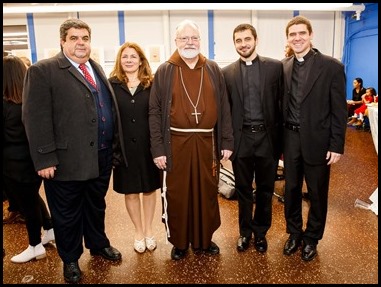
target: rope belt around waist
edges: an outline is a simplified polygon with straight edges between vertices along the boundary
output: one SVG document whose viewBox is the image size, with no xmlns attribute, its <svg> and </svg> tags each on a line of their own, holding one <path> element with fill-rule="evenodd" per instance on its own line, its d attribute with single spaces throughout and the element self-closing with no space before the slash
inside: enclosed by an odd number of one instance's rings
<svg viewBox="0 0 381 287">
<path fill-rule="evenodd" d="M 256 125 L 243 125 L 243 130 L 248 131 L 253 133 L 258 132 L 265 131 L 266 129 L 264 124 L 258 124 Z"/>
<path fill-rule="evenodd" d="M 172 127 L 170 127 L 170 130 L 181 132 L 212 132 L 213 130 L 213 128 L 209 129 L 184 129 Z"/>
<path fill-rule="evenodd" d="M 295 132 L 299 132 L 300 128 L 300 125 L 296 125 L 288 122 L 285 123 L 285 128 L 289 129 L 290 130 Z"/>
</svg>

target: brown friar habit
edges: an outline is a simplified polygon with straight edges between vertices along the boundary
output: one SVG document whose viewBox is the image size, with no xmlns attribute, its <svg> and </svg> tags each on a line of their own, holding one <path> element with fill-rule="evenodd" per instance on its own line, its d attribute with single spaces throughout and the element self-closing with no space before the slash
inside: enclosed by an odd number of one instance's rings
<svg viewBox="0 0 381 287">
<path fill-rule="evenodd" d="M 205 249 L 209 247 L 213 234 L 221 224 L 218 202 L 218 180 L 213 165 L 215 161 L 215 138 L 212 132 L 188 132 L 171 130 L 171 135 L 173 162 L 172 170 L 167 173 L 166 178 L 167 191 L 166 195 L 168 223 L 169 240 L 176 248 L 187 249 L 190 243 L 194 249 L 200 248 Z M 176 51 L 171 57 L 168 62 L 176 66 L 172 83 L 173 87 L 172 102 L 170 113 L 171 121 L 171 127 L 182 129 L 213 129 L 217 121 L 217 108 L 214 93 L 211 82 L 210 76 L 205 68 L 205 57 L 201 55 L 194 69 L 190 69 Z M 196 105 L 199 95 L 202 73 L 203 75 L 200 98 Z M 198 125 L 194 112 L 198 113 Z M 182 73 L 183 83 L 182 82 L 180 73 Z"/>
</svg>

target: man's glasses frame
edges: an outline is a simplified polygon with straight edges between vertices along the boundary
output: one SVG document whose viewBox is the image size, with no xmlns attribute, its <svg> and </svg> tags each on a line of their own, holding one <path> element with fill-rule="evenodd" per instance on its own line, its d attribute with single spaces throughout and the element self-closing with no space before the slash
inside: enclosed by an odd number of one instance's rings
<svg viewBox="0 0 381 287">
<path fill-rule="evenodd" d="M 191 37 L 177 37 L 176 39 L 180 41 L 181 42 L 185 43 L 189 41 L 190 39 L 192 42 L 196 42 L 200 41 L 200 37 L 193 36 Z"/>
</svg>

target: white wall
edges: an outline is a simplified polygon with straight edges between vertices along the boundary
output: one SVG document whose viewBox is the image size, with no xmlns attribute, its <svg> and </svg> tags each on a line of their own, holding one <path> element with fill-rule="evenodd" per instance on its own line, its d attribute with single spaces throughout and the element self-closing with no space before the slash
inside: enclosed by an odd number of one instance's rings
<svg viewBox="0 0 381 287">
<path fill-rule="evenodd" d="M 232 31 L 240 23 L 251 23 L 257 29 L 258 41 L 257 52 L 261 55 L 279 59 L 283 58 L 286 40 L 285 29 L 287 23 L 293 16 L 293 11 L 260 11 L 244 10 L 240 11 L 214 11 L 214 58 L 222 67 L 239 58 L 234 48 L 232 37 Z M 202 53 L 209 58 L 209 44 L 208 23 L 208 11 L 128 11 L 124 12 L 125 37 L 126 41 L 135 41 L 149 52 L 151 46 L 159 46 L 162 53 L 159 63 L 151 63 L 153 70 L 173 53 L 175 46 L 174 38 L 176 25 L 184 19 L 190 19 L 196 21 L 201 29 Z M 117 12 L 78 12 L 68 13 L 37 14 L 33 15 L 38 60 L 45 57 L 45 49 L 59 49 L 59 27 L 64 20 L 70 17 L 78 17 L 88 23 L 92 30 L 92 46 L 102 54 L 101 59 L 107 74 L 112 69 L 116 52 L 121 43 L 119 43 L 119 21 Z M 340 12 L 306 12 L 300 11 L 300 15 L 310 18 L 314 31 L 313 45 L 322 52 L 335 57 L 341 59 L 343 49 L 344 27 L 344 20 Z M 26 15 L 19 15 L 4 15 L 3 25 L 27 25 Z"/>
</svg>

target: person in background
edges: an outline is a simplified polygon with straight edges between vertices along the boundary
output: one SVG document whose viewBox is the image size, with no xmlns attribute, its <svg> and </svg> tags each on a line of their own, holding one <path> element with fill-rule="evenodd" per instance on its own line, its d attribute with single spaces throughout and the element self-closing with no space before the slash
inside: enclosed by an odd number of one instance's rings
<svg viewBox="0 0 381 287">
<path fill-rule="evenodd" d="M 126 42 L 118 50 L 114 68 L 111 73 L 109 80 L 114 90 L 120 111 L 122 124 L 121 129 L 125 137 L 119 147 L 114 149 L 115 166 L 113 172 L 113 189 L 117 192 L 125 195 L 125 204 L 129 215 L 135 227 L 135 233 L 134 248 L 136 252 L 142 253 L 147 249 L 151 251 L 155 250 L 157 245 L 152 228 L 152 223 L 155 211 L 156 201 L 156 190 L 160 188 L 160 170 L 155 166 L 150 149 L 150 139 L 148 117 L 148 111 L 149 97 L 153 76 L 149 63 L 142 48 L 137 43 Z M 122 151 L 126 154 L 127 162 L 120 162 Z"/>
<path fill-rule="evenodd" d="M 348 118 L 349 118 L 348 125 L 352 118 L 354 114 L 355 109 L 359 108 L 362 104 L 363 103 L 362 99 L 362 95 L 366 94 L 366 90 L 363 86 L 363 79 L 358 77 L 353 80 L 353 87 L 354 87 L 352 91 L 352 98 L 351 100 L 347 100 Z"/>
<path fill-rule="evenodd" d="M 291 47 L 287 44 L 286 44 L 284 52 L 285 52 L 285 57 L 289 57 L 293 55 L 294 55 L 294 53 Z"/>
<path fill-rule="evenodd" d="M 12 223 L 25 223 L 25 219 L 24 215 L 20 213 L 19 208 L 15 202 L 12 197 L 12 193 L 7 195 L 4 184 L 3 185 L 3 224 Z M 20 58 L 28 69 L 31 65 L 31 62 L 28 57 L 22 56 Z M 5 209 L 4 207 L 5 204 Z"/>
<path fill-rule="evenodd" d="M 203 251 L 207 254 L 214 255 L 219 253 L 219 247 L 212 240 L 213 233 L 217 230 L 221 223 L 218 201 L 218 173 L 220 159 L 228 161 L 233 149 L 233 139 L 230 108 L 223 75 L 217 63 L 208 59 L 200 53 L 200 31 L 198 26 L 194 21 L 185 20 L 176 27 L 175 42 L 177 49 L 165 63 L 161 64 L 157 70 L 150 93 L 149 112 L 149 120 L 151 140 L 151 150 L 155 164 L 163 171 L 163 217 L 169 242 L 173 244 L 171 259 L 176 260 L 184 258 L 186 254 L 190 243 L 194 251 Z"/>
<path fill-rule="evenodd" d="M 278 163 L 281 153 L 281 134 L 282 122 L 280 110 L 280 99 L 283 94 L 283 74 L 282 63 L 278 60 L 260 56 L 256 51 L 258 40 L 256 29 L 251 24 L 240 24 L 233 30 L 233 41 L 236 50 L 240 57 L 237 61 L 222 69 L 224 75 L 232 110 L 232 116 L 234 136 L 234 151 L 231 157 L 232 165 L 235 178 L 235 187 L 238 194 L 238 205 L 239 209 L 238 218 L 240 236 L 237 243 L 237 251 L 245 251 L 248 247 L 254 233 L 254 248 L 260 252 L 266 252 L 268 247 L 266 237 L 267 232 L 271 226 L 272 216 L 272 199 L 277 172 Z M 254 173 L 256 189 L 255 193 L 256 201 L 255 210 L 253 214 L 253 187 Z"/>
<path fill-rule="evenodd" d="M 118 128 L 120 120 L 117 104 L 113 90 L 101 66 L 90 58 L 91 48 L 91 30 L 87 23 L 75 18 L 63 22 L 60 27 L 60 42 L 61 50 L 56 56 L 39 61 L 30 67 L 27 72 L 23 97 L 22 119 L 26 129 L 33 161 L 38 174 L 44 179 L 44 187 L 53 222 L 58 253 L 63 262 L 63 273 L 65 281 L 72 283 L 80 282 L 82 275 L 78 261 L 83 252 L 83 243 L 93 256 L 102 256 L 105 260 L 117 261 L 121 259 L 121 253 L 111 245 L 105 231 L 105 213 L 106 205 L 105 198 L 109 185 L 112 169 L 113 144 L 114 136 L 118 136 Z"/>
<path fill-rule="evenodd" d="M 374 98 L 377 94 L 376 90 L 372 87 L 368 87 L 370 88 L 366 88 L 366 91 L 364 95 L 362 95 L 362 105 L 356 109 L 354 111 L 352 118 L 353 119 L 346 124 L 351 125 L 355 127 L 361 127 L 363 124 L 364 120 L 364 116 L 367 109 L 367 104 L 373 103 L 374 102 Z"/>
<path fill-rule="evenodd" d="M 27 68 L 27 69 L 32 65 L 31 61 L 28 57 L 22 56 L 20 58 L 23 62 Z"/>
<path fill-rule="evenodd" d="M 42 180 L 38 175 L 34 168 L 29 149 L 29 145 L 24 126 L 22 122 L 22 94 L 24 85 L 23 83 L 26 72 L 26 67 L 20 58 L 10 55 L 3 58 L 3 167 L 3 178 L 7 193 L 14 199 L 21 212 L 25 217 L 29 244 L 28 248 L 19 254 L 10 258 L 13 263 L 24 263 L 34 259 L 40 259 L 46 257 L 46 251 L 43 245 L 55 240 L 51 217 L 44 201 L 40 196 L 39 192 Z M 44 234 L 41 240 L 41 226 L 44 230 Z"/>
<path fill-rule="evenodd" d="M 296 16 L 289 21 L 285 29 L 288 44 L 294 50 L 295 56 L 283 59 L 284 81 L 285 88 L 282 100 L 282 114 L 284 121 L 283 149 L 285 174 L 285 208 L 286 230 L 289 236 L 284 246 L 283 254 L 288 255 L 295 253 L 302 244 L 301 258 L 305 261 L 313 260 L 316 256 L 318 243 L 323 237 L 326 223 L 328 203 L 328 196 L 331 165 L 338 162 L 344 152 L 347 113 L 346 104 L 346 84 L 344 68 L 343 64 L 331 57 L 324 55 L 316 49 L 311 47 L 311 41 L 314 35 L 310 21 L 302 16 Z M 302 203 L 302 188 L 305 179 L 309 197 L 309 209 L 306 224 L 303 224 Z"/>
<path fill-rule="evenodd" d="M 18 223 L 25 223 L 25 217 L 22 213 L 21 215 L 20 209 L 17 205 L 16 201 L 13 197 L 12 193 L 7 193 L 6 188 L 4 182 L 3 184 L 3 224 Z M 30 67 L 31 63 L 27 57 L 19 57 L 24 63 L 27 69 Z"/>
</svg>

